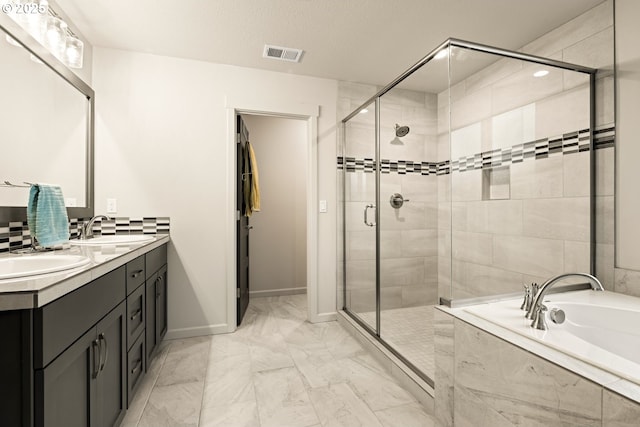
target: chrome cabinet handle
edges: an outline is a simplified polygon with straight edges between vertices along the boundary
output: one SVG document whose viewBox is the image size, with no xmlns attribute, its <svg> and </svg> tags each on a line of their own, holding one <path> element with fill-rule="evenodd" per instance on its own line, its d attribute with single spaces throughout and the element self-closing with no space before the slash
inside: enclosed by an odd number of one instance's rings
<svg viewBox="0 0 640 427">
<path fill-rule="evenodd" d="M 139 308 L 130 316 L 130 320 L 132 321 L 136 319 L 142 312 L 142 310 L 143 309 Z"/>
<path fill-rule="evenodd" d="M 101 343 L 104 342 L 104 360 L 101 362 L 99 371 L 103 371 L 106 364 L 107 364 L 108 358 L 108 343 L 104 334 L 105 333 L 101 333 L 98 338 Z M 102 351 L 102 344 L 100 344 L 100 347 Z"/>
<path fill-rule="evenodd" d="M 95 379 L 98 377 L 99 372 L 99 368 L 101 360 L 101 352 L 99 342 L 96 338 L 96 340 L 92 341 L 93 361 L 94 366 L 94 370 L 92 373 L 92 378 Z M 96 356 L 98 356 L 98 360 L 96 362 Z"/>
<path fill-rule="evenodd" d="M 140 275 L 143 271 L 141 268 L 140 270 L 138 270 L 132 273 L 131 276 L 133 278 L 135 278 Z"/>
<path fill-rule="evenodd" d="M 373 227 L 376 225 L 374 222 L 369 222 L 368 219 L 368 209 L 371 208 L 375 208 L 375 205 L 373 204 L 367 204 L 364 210 L 364 224 L 368 226 Z"/>
<path fill-rule="evenodd" d="M 245 226 L 245 229 L 249 230 L 253 229 L 253 226 Z"/>
<path fill-rule="evenodd" d="M 142 363 L 142 360 L 140 359 L 136 361 L 136 365 L 131 369 L 131 374 L 135 374 L 141 367 Z"/>
</svg>

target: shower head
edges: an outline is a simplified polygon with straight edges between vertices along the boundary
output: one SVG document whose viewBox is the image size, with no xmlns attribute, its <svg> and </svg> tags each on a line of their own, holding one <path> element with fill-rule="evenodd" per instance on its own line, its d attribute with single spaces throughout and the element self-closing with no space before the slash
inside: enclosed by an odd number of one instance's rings
<svg viewBox="0 0 640 427">
<path fill-rule="evenodd" d="M 408 126 L 399 126 L 397 123 L 395 126 L 396 137 L 402 137 L 406 136 L 409 132 L 410 130 Z"/>
</svg>

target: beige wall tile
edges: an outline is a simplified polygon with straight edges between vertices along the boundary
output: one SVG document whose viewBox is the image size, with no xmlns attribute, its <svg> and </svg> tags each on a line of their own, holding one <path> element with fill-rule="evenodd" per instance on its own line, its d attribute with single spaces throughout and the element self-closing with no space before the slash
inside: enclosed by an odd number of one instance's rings
<svg viewBox="0 0 640 427">
<path fill-rule="evenodd" d="M 492 88 L 486 87 L 469 94 L 465 98 L 453 103 L 450 111 L 451 129 L 458 129 L 473 123 L 479 122 L 484 118 L 490 116 L 492 112 Z M 439 127 L 439 132 L 448 129 Z"/>
<path fill-rule="evenodd" d="M 615 224 L 615 201 L 613 196 L 604 196 L 602 197 L 596 197 L 596 242 L 603 244 L 614 244 Z"/>
<path fill-rule="evenodd" d="M 613 1 L 606 1 L 592 9 L 530 43 L 524 46 L 521 51 L 542 56 L 548 56 L 566 47 L 574 44 L 588 37 L 613 25 L 613 12 L 612 14 Z"/>
<path fill-rule="evenodd" d="M 614 79 L 611 75 L 596 79 L 596 126 L 601 126 L 611 124 L 613 124 L 615 120 L 615 96 L 614 98 L 615 86 Z"/>
<path fill-rule="evenodd" d="M 521 291 L 524 283 L 522 274 L 489 266 L 463 262 L 454 261 L 455 268 L 454 273 L 457 277 L 453 289 L 453 298 L 470 298 L 513 293 Z"/>
<path fill-rule="evenodd" d="M 491 121 L 492 139 L 491 149 L 505 148 L 509 148 L 515 145 L 534 140 L 536 139 L 536 104 L 530 104 L 493 116 Z"/>
<path fill-rule="evenodd" d="M 401 183 L 401 193 L 405 199 L 409 199 L 412 202 L 437 202 L 437 179 L 436 175 L 423 175 L 412 173 L 413 174 L 400 175 Z M 393 193 L 381 193 L 381 197 L 388 202 L 389 198 Z"/>
<path fill-rule="evenodd" d="M 419 257 L 417 258 L 408 258 L 386 259 L 381 260 L 380 265 L 380 279 L 381 287 L 387 287 L 403 285 L 422 285 L 425 280 L 424 259 Z"/>
<path fill-rule="evenodd" d="M 585 84 L 571 90 L 565 91 L 538 101 L 536 104 L 536 123 L 535 138 L 539 138 L 552 137 L 579 130 L 589 128 L 590 109 L 589 106 L 589 86 Z"/>
<path fill-rule="evenodd" d="M 563 156 L 555 156 L 539 160 L 530 160 L 511 165 L 511 199 L 517 199 L 544 198 L 558 197 L 562 197 L 563 193 Z"/>
<path fill-rule="evenodd" d="M 397 233 L 395 233 L 395 239 L 389 240 L 389 245 L 393 246 L 401 250 L 401 256 L 406 257 L 433 257 L 438 255 L 438 230 L 434 229 L 427 230 L 402 230 L 400 233 L 400 245 L 398 245 Z M 398 251 L 394 248 L 394 252 Z"/>
<path fill-rule="evenodd" d="M 591 153 L 587 151 L 567 155 L 563 155 L 563 171 L 564 197 L 572 197 L 589 196 L 591 191 L 590 178 L 590 159 Z"/>
<path fill-rule="evenodd" d="M 498 413 L 511 422 L 518 425 L 554 426 L 561 425 L 588 426 L 601 426 L 602 394 L 601 387 L 547 361 L 463 322 L 456 319 L 454 323 L 455 345 L 455 378 L 456 388 L 464 388 L 481 401 L 488 409 Z M 455 395 L 455 421 L 458 426 L 458 413 L 464 406 Z"/>
<path fill-rule="evenodd" d="M 631 270 L 619 268 L 615 268 L 614 277 L 615 283 L 614 287 L 615 291 L 623 294 L 635 296 L 640 297 L 640 271 Z"/>
<path fill-rule="evenodd" d="M 491 97 L 491 113 L 496 114 L 517 108 L 548 97 L 562 91 L 563 81 L 563 75 L 561 70 L 541 67 L 540 65 L 535 64 L 533 65 L 524 65 L 522 70 L 515 73 L 496 83 L 492 86 Z M 550 73 L 543 77 L 537 78 L 532 75 L 542 68 L 547 69 Z"/>
<path fill-rule="evenodd" d="M 492 237 L 490 234 L 480 233 L 462 232 L 454 231 L 452 234 L 452 257 L 457 260 L 471 262 L 481 264 L 490 265 L 492 261 Z"/>
<path fill-rule="evenodd" d="M 451 174 L 451 201 L 471 201 L 482 200 L 482 170 L 471 170 L 463 172 L 455 172 Z"/>
<path fill-rule="evenodd" d="M 466 210 L 467 230 L 472 232 L 476 232 L 509 235 L 521 235 L 523 232 L 523 200 L 490 200 L 492 201 L 471 202 L 467 204 Z"/>
<path fill-rule="evenodd" d="M 569 273 L 571 272 L 590 273 L 590 243 L 588 242 L 564 241 L 564 272 Z"/>
<path fill-rule="evenodd" d="M 614 262 L 615 248 L 613 244 L 596 244 L 596 275 L 606 289 L 611 291 L 615 290 Z"/>
<path fill-rule="evenodd" d="M 640 418 L 640 404 L 639 404 L 605 389 L 603 391 L 603 408 L 602 427 L 634 427 L 638 425 L 638 421 Z"/>
<path fill-rule="evenodd" d="M 588 242 L 590 238 L 590 201 L 588 197 L 575 197 L 571 198 L 537 199 L 524 200 L 523 212 L 524 236 L 538 237 L 550 239 L 570 240 Z"/>
<path fill-rule="evenodd" d="M 465 157 L 474 155 L 482 151 L 482 122 L 477 122 L 467 126 L 451 131 L 451 159 L 456 160 Z"/>
<path fill-rule="evenodd" d="M 493 266 L 506 270 L 513 271 L 535 276 L 548 277 L 561 273 L 564 268 L 564 245 L 562 240 L 557 240 L 512 236 L 496 236 L 493 240 Z"/>
<path fill-rule="evenodd" d="M 596 150 L 596 196 L 614 196 L 615 164 L 615 147 L 610 147 Z"/>
</svg>

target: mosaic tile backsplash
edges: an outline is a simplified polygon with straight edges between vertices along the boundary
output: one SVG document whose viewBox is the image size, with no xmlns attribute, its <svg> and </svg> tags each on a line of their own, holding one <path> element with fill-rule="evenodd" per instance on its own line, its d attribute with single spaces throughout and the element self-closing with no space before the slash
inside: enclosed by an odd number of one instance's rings
<svg viewBox="0 0 640 427">
<path fill-rule="evenodd" d="M 169 234 L 170 228 L 170 217 L 145 217 L 141 218 L 117 217 L 110 220 L 97 220 L 94 224 L 93 229 L 94 235 L 139 234 Z M 22 222 L 13 222 L 0 224 L 0 253 L 6 252 L 27 247 L 31 245 L 31 237 L 26 221 Z M 79 218 L 71 218 L 69 222 L 70 239 L 76 239 L 79 237 L 81 228 L 85 221 L 90 219 Z"/>
</svg>

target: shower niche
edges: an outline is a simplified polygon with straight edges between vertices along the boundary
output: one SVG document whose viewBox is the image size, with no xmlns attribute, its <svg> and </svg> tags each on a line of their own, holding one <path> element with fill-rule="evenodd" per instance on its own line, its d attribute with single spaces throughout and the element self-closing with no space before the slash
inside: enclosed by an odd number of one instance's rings
<svg viewBox="0 0 640 427">
<path fill-rule="evenodd" d="M 339 220 L 339 305 L 356 321 L 419 374 L 428 384 L 433 385 L 433 306 L 439 304 L 461 304 L 520 291 L 524 283 L 537 282 L 566 271 L 593 272 L 594 246 L 593 185 L 595 69 L 454 39 L 449 39 L 388 85 L 377 92 L 342 120 L 338 165 L 339 198 L 342 210 Z M 400 208 L 393 205 L 398 194 L 404 199 Z"/>
</svg>

